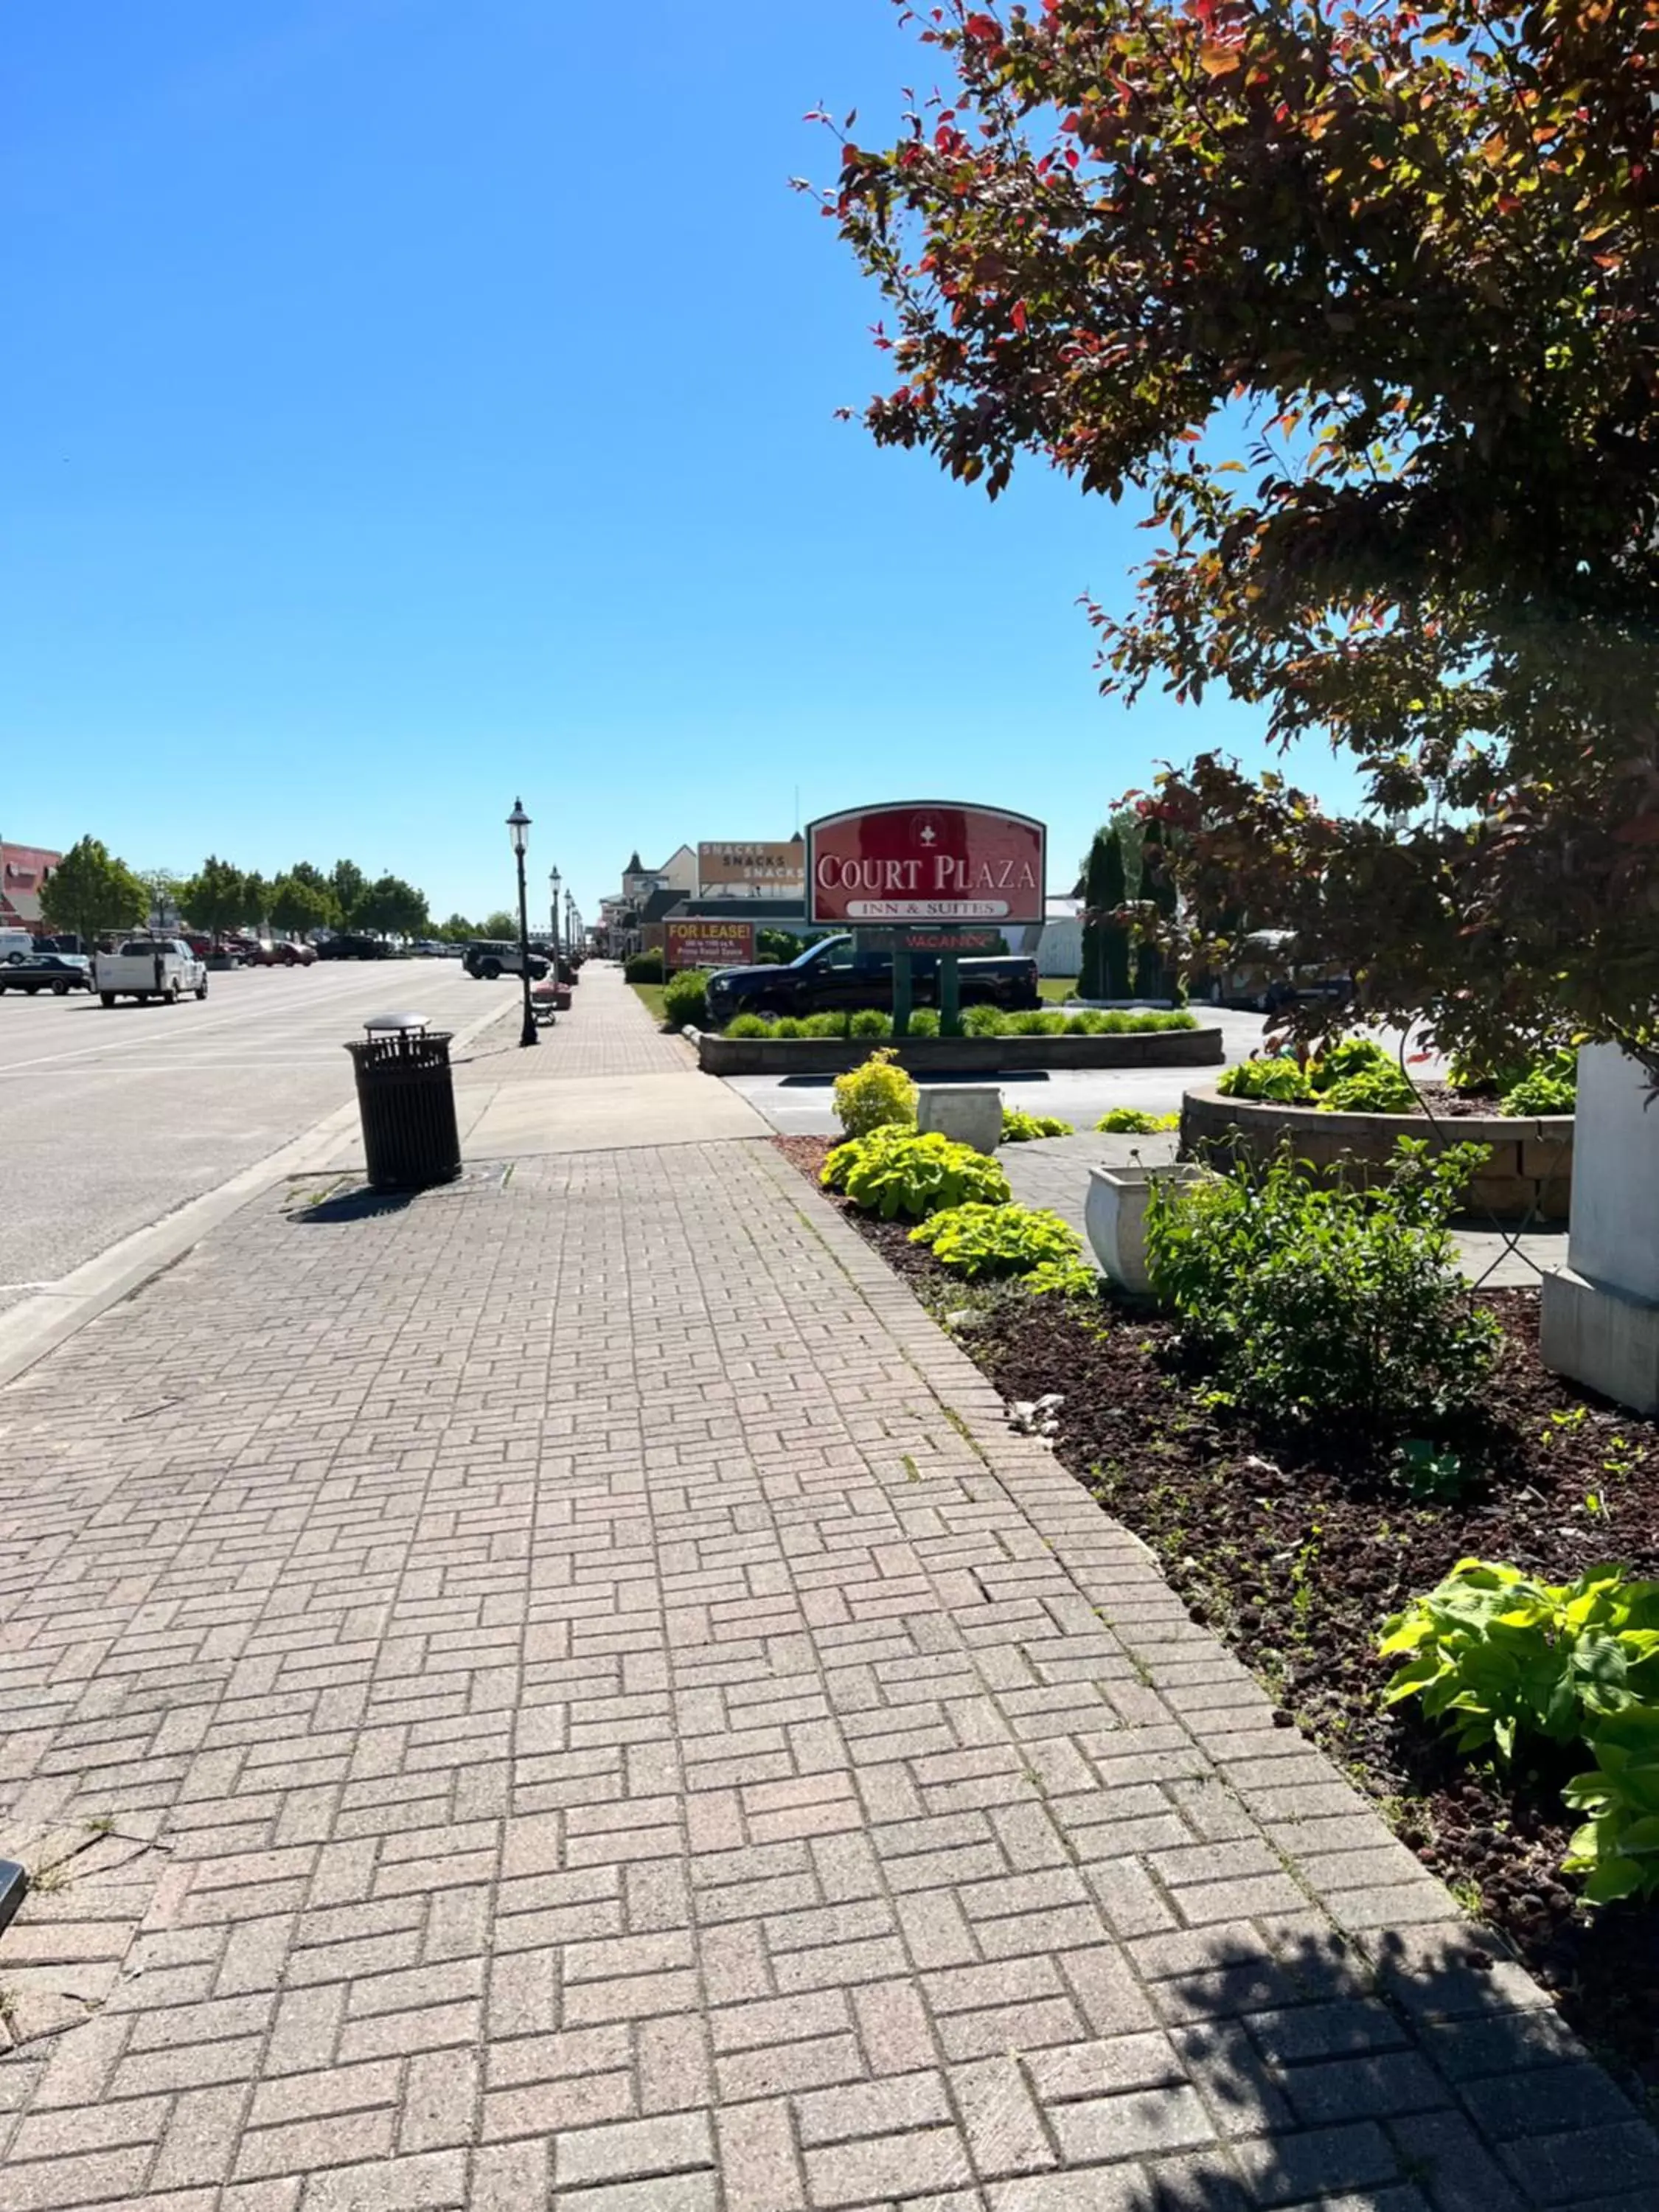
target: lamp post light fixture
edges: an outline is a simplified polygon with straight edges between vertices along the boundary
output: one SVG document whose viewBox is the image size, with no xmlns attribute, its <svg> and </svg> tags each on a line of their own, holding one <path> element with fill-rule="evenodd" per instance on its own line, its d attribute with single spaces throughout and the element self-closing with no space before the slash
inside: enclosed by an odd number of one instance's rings
<svg viewBox="0 0 1659 2212">
<path fill-rule="evenodd" d="M 560 872 L 556 866 L 550 870 L 552 945 L 554 976 L 556 983 L 562 980 L 559 970 L 561 940 L 560 890 L 562 879 Z"/>
<path fill-rule="evenodd" d="M 507 821 L 516 863 L 519 901 L 520 939 L 523 1006 L 520 1048 L 538 1046 L 539 1041 L 532 1004 L 532 984 L 526 898 L 526 860 L 531 817 L 523 810 L 521 799 L 515 798 L 514 808 Z"/>
<path fill-rule="evenodd" d="M 573 958 L 577 949 L 577 931 L 579 917 L 573 894 L 566 892 L 566 939 Z"/>
</svg>

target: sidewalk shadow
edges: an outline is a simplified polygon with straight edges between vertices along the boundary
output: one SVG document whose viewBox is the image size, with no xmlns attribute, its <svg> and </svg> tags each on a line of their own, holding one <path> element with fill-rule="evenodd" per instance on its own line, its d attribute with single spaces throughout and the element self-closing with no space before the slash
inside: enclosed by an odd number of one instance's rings
<svg viewBox="0 0 1659 2212">
<path fill-rule="evenodd" d="M 370 1188 L 362 1188 L 291 1209 L 290 1219 L 296 1224 L 310 1225 L 342 1224 L 376 1218 L 404 1211 L 421 1193 L 416 1190 L 377 1192 Z"/>
<path fill-rule="evenodd" d="M 1483 1930 L 1437 1926 L 1376 1938 L 1370 1959 L 1334 1930 L 1270 1945 L 1253 1933 L 1217 1936 L 1212 1961 L 1155 1986 L 1181 2072 L 1198 2087 L 1225 2142 L 1158 2160 L 1113 2205 L 1125 2212 L 1261 2212 L 1261 2207 L 1330 2203 L 1409 2212 L 1516 2212 L 1536 2203 L 1659 2204 L 1659 2137 L 1620 2087 L 1595 2062 L 1510 1954 Z M 1069 2088 L 1070 2096 L 1107 2094 L 1107 2083 Z M 1169 2099 L 1167 2087 L 1130 2102 Z M 1125 2115 L 1138 2128 L 1150 2115 Z"/>
</svg>

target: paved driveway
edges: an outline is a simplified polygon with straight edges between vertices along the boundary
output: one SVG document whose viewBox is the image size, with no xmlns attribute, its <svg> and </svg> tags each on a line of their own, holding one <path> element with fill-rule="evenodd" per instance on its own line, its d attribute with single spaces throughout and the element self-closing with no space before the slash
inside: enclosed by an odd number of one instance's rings
<svg viewBox="0 0 1659 2212">
<path fill-rule="evenodd" d="M 1008 1104 L 1071 1121 L 1078 1130 L 1088 1130 L 1109 1108 L 1128 1104 L 1158 1115 L 1179 1110 L 1183 1091 L 1194 1083 L 1214 1080 L 1215 1068 L 1167 1067 L 1091 1071 L 1056 1071 L 1047 1074 L 1005 1076 L 996 1079 Z M 828 1135 L 839 1133 L 831 1107 L 831 1078 L 745 1077 L 726 1079 L 781 1134 Z M 1222 1028 L 1227 1063 L 1246 1059 L 1260 1042 L 1266 1025 L 1261 1016 L 1227 1010 L 1202 1009 L 1199 1018 Z"/>
</svg>

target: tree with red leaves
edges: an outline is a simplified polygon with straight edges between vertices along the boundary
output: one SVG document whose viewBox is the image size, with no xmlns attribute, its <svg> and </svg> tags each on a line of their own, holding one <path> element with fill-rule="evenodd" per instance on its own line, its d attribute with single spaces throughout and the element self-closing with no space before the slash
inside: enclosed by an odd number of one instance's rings
<svg viewBox="0 0 1659 2212">
<path fill-rule="evenodd" d="M 1489 1058 L 1561 1030 L 1623 1042 L 1659 1068 L 1659 0 L 1553 0 L 1522 12 L 1481 0 L 1353 9 L 1274 0 L 1047 0 L 1036 8 L 948 3 L 907 18 L 949 78 L 884 149 L 842 139 L 841 178 L 825 208 L 895 312 L 881 335 L 899 376 L 863 413 L 878 442 L 930 450 L 950 473 L 997 495 L 1020 455 L 1038 455 L 1096 492 L 1145 497 L 1160 535 L 1127 616 L 1096 605 L 1104 690 L 1131 700 L 1155 677 L 1183 702 L 1213 683 L 1266 708 L 1276 742 L 1324 735 L 1358 762 L 1367 799 L 1358 817 L 1335 820 L 1277 776 L 1250 777 L 1215 755 L 1162 776 L 1146 805 L 1164 822 L 1188 917 L 1239 908 L 1356 972 L 1368 1011 L 1427 1019 L 1442 1043 Z M 1227 947 L 1188 927 L 1187 955 L 1224 957 Z"/>
</svg>

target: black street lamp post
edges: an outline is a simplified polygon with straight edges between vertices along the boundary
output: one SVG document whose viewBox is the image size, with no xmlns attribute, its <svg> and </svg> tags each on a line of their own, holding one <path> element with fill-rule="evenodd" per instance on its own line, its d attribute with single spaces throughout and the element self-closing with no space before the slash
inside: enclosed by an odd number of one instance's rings
<svg viewBox="0 0 1659 2212">
<path fill-rule="evenodd" d="M 556 983 L 562 980 L 560 974 L 561 932 L 560 895 L 561 874 L 556 865 L 550 872 L 550 880 L 553 950 L 554 977 Z"/>
<path fill-rule="evenodd" d="M 526 898 L 526 860 L 530 818 L 523 809 L 521 800 L 517 798 L 507 823 L 517 867 L 523 1012 L 520 1048 L 537 1046 L 539 1041 L 532 1004 L 532 984 Z"/>
</svg>

